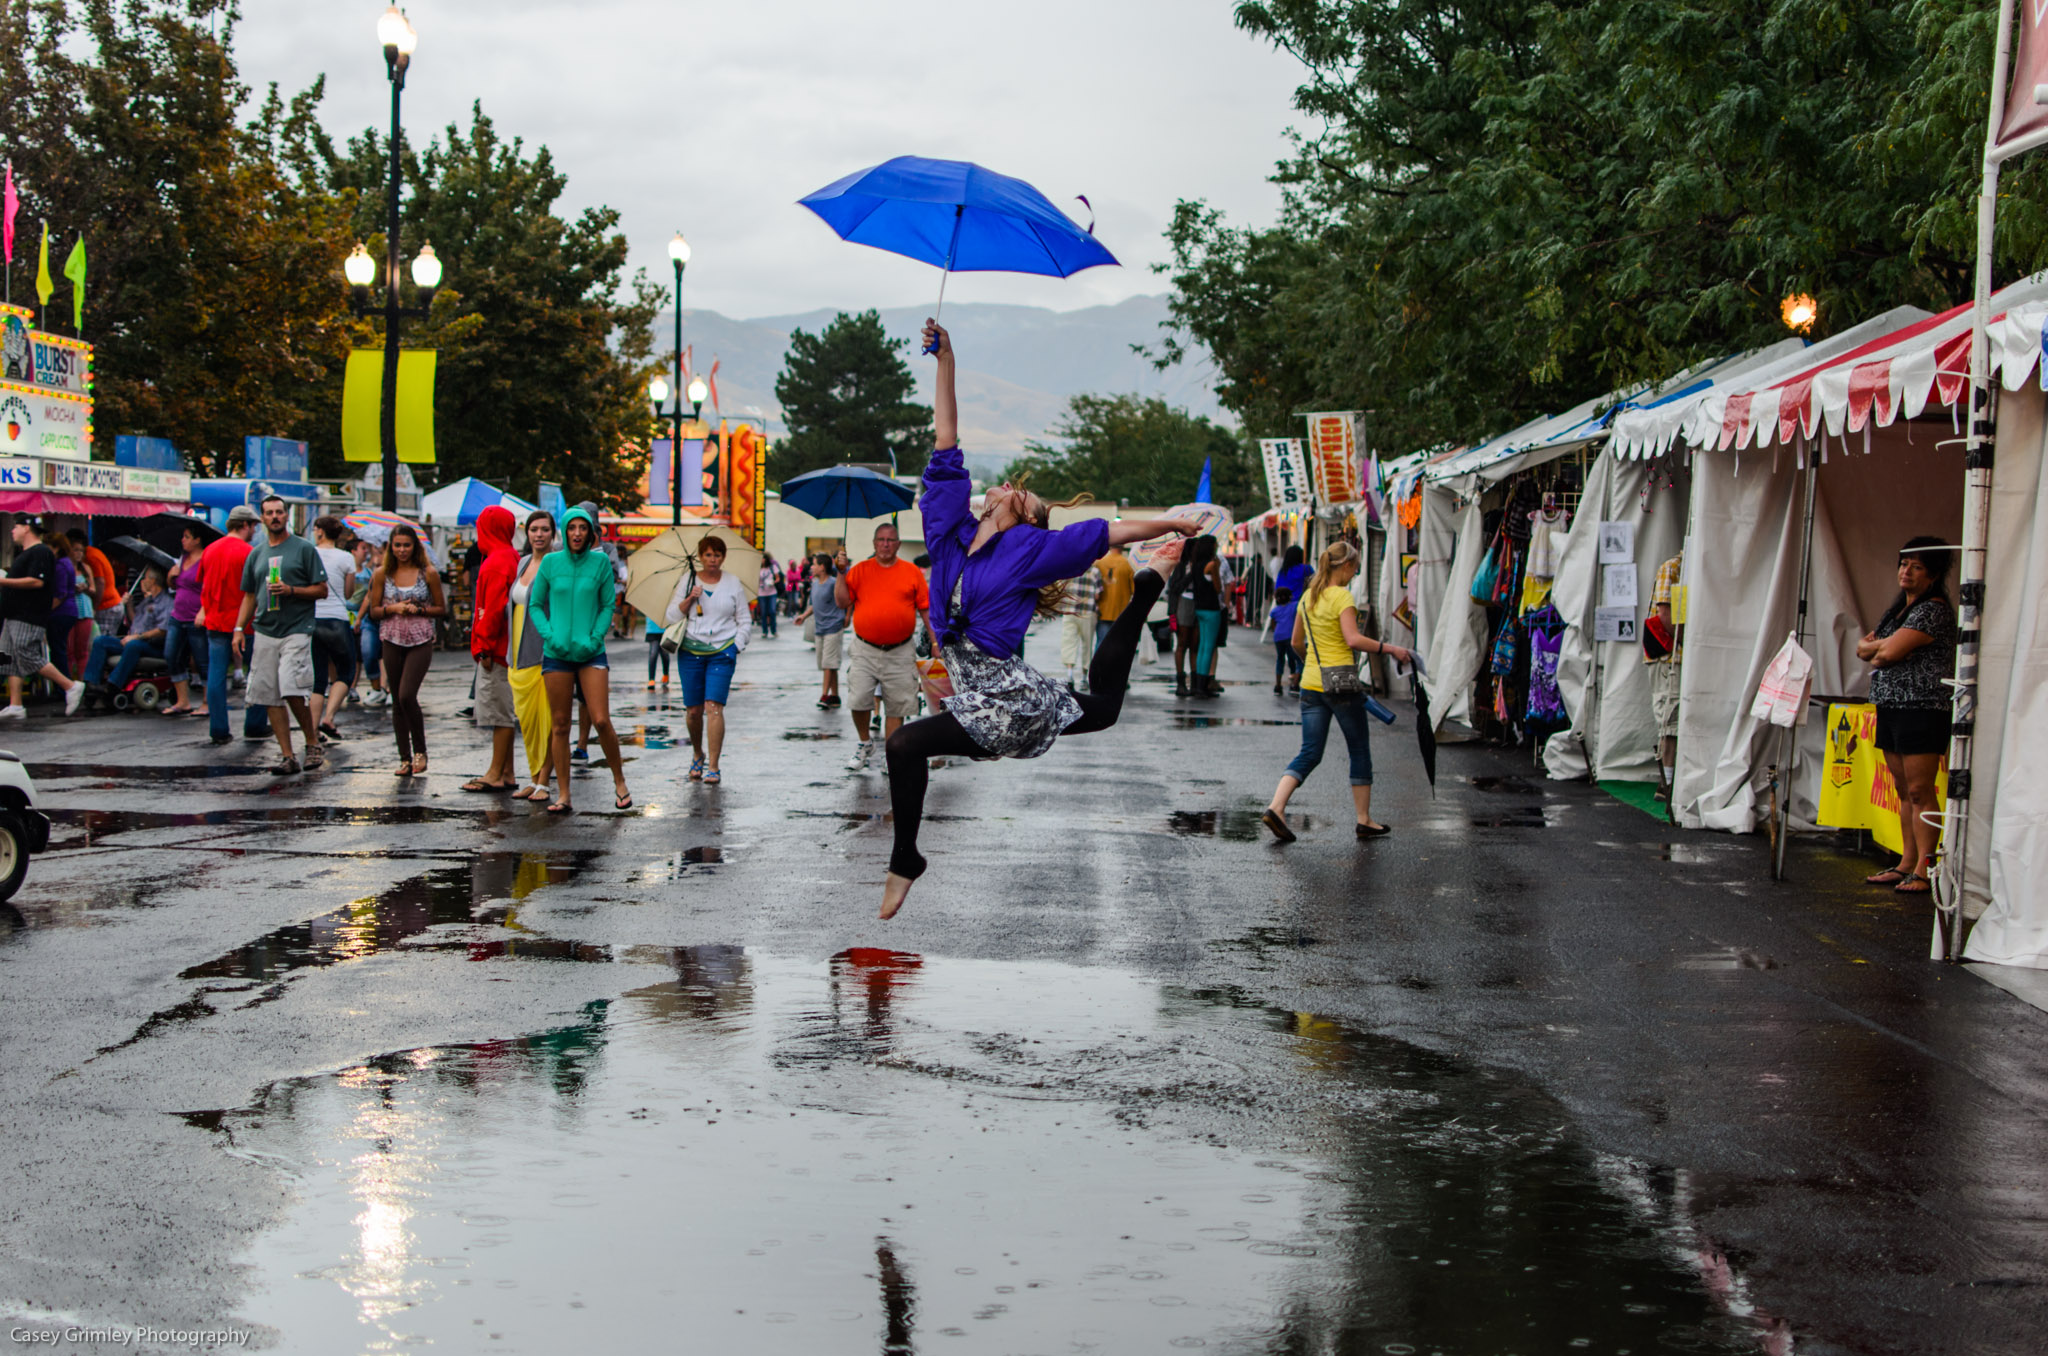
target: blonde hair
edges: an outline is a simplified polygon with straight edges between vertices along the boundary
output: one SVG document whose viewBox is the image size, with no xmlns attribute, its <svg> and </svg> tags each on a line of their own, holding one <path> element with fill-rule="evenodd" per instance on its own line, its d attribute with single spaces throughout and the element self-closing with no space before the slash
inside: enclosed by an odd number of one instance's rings
<svg viewBox="0 0 2048 1356">
<path fill-rule="evenodd" d="M 1333 574 L 1347 564 L 1356 564 L 1360 559 L 1358 549 L 1347 539 L 1339 538 L 1324 549 L 1318 558 L 1317 568 L 1306 589 L 1303 600 L 1304 606 L 1312 610 L 1318 597 L 1323 590 L 1334 585 Z"/>
<path fill-rule="evenodd" d="M 1039 589 L 1035 612 L 1038 617 L 1050 618 L 1058 614 L 1067 596 L 1067 581 L 1061 581 Z M 1058 502 L 1047 501 L 1043 496 L 1037 496 L 1041 511 L 1032 517 L 1031 522 L 1040 529 L 1049 530 L 1050 513 L 1056 509 L 1069 509 L 1090 501 L 1091 496 L 1084 492 Z M 1029 494 L 1026 482 L 1029 476 L 1021 474 L 1011 479 L 1012 488 Z"/>
</svg>

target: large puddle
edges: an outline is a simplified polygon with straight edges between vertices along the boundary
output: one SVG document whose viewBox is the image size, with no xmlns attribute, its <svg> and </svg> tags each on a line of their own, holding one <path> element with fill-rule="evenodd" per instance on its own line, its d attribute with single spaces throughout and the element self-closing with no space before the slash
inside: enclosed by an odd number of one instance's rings
<svg viewBox="0 0 2048 1356">
<path fill-rule="evenodd" d="M 1166 1351 L 1484 1354 L 1782 1351 L 1785 1331 L 1750 1312 L 1739 1281 L 1690 1224 L 1686 1175 L 1599 1158 L 1578 1142 L 1557 1103 L 1510 1078 L 1315 1017 L 1105 971 L 852 950 L 823 963 L 701 945 L 661 953 L 645 984 L 508 1040 L 397 1051 L 338 1072 L 269 1086 L 249 1108 L 188 1117 L 255 1161 L 293 1173 L 298 1204 L 250 1255 L 257 1284 L 242 1316 L 277 1327 L 288 1351 L 353 1353 L 429 1345 L 462 1351 L 961 1352 Z"/>
</svg>

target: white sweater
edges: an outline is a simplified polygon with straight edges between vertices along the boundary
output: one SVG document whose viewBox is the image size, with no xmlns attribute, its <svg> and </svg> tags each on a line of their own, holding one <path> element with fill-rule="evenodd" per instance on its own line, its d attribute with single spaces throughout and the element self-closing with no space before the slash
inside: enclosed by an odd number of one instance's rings
<svg viewBox="0 0 2048 1356">
<path fill-rule="evenodd" d="M 700 647 L 723 648 L 730 643 L 743 653 L 751 639 L 751 614 L 747 598 L 736 577 L 724 572 L 716 585 L 707 587 L 687 620 L 686 636 Z M 663 618 L 670 625 L 683 621 L 682 605 L 690 586 L 690 577 L 686 572 L 672 594 Z"/>
</svg>

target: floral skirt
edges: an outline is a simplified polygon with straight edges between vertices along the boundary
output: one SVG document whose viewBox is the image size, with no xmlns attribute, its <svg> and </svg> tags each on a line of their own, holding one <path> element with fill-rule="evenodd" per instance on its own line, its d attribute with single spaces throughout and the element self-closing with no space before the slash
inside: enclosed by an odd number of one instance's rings
<svg viewBox="0 0 2048 1356">
<path fill-rule="evenodd" d="M 957 719 L 972 739 L 986 751 L 987 758 L 1036 758 L 1049 751 L 1060 734 L 1084 714 L 1071 692 L 1015 656 L 994 658 L 969 641 L 948 640 L 941 652 L 953 683 L 954 694 L 942 700 L 943 708 Z"/>
</svg>

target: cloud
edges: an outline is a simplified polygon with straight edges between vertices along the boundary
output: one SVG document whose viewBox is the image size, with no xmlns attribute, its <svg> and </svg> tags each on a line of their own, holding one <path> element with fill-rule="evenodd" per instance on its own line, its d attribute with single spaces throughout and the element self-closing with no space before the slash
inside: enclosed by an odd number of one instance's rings
<svg viewBox="0 0 2048 1356">
<path fill-rule="evenodd" d="M 1125 263 L 1062 280 L 967 274 L 949 285 L 948 298 L 1075 308 L 1163 289 L 1151 265 L 1167 257 L 1162 234 L 1177 199 L 1204 198 L 1240 222 L 1269 222 L 1279 202 L 1265 175 L 1283 153 L 1300 67 L 1233 28 L 1226 0 L 1044 0 L 1028 6 L 909 0 L 885 6 L 822 0 L 763 0 L 723 6 L 644 0 L 592 0 L 574 5 L 526 0 L 415 0 L 407 8 L 422 37 L 402 105 L 408 136 L 424 139 L 480 102 L 505 134 L 548 146 L 568 178 L 567 209 L 604 204 L 619 209 L 636 265 L 667 278 L 666 241 L 680 227 L 693 245 L 685 302 L 741 316 L 833 307 L 916 305 L 937 293 L 932 268 L 842 242 L 795 200 L 846 173 L 903 153 L 969 159 L 1029 180 L 1084 220 L 1077 193 L 1095 205 L 1098 235 Z M 235 48 L 244 80 L 295 90 L 326 74 L 325 124 L 337 138 L 389 122 L 389 91 L 373 32 L 379 4 L 309 5 L 303 0 L 245 0 Z"/>
</svg>

